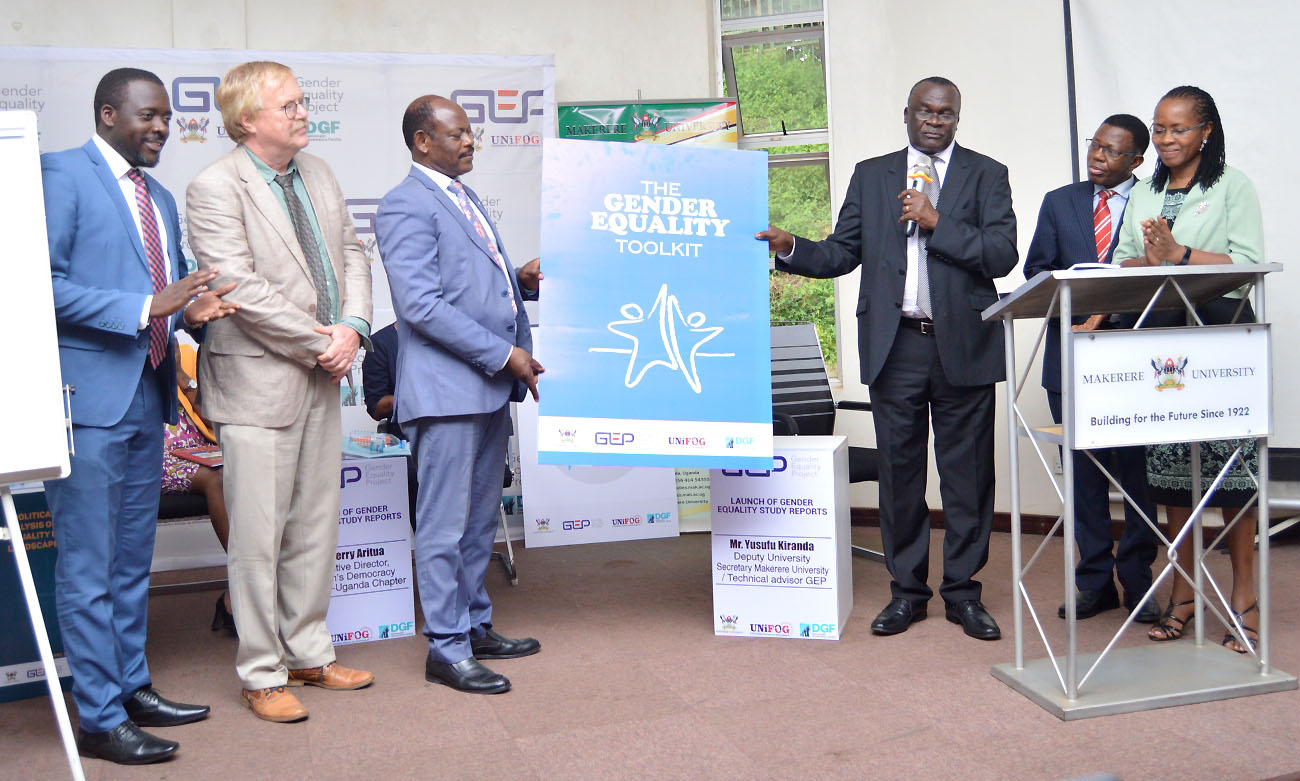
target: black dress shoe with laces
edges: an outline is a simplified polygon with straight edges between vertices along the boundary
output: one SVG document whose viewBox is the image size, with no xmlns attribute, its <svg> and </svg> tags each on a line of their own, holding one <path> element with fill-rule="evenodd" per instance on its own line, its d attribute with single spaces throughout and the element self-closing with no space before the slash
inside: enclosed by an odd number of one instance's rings
<svg viewBox="0 0 1300 781">
<path fill-rule="evenodd" d="M 1078 590 L 1076 597 L 1076 619 L 1080 620 L 1092 617 L 1100 613 L 1120 607 L 1120 598 L 1113 584 L 1110 588 L 1098 591 Z M 1064 619 L 1066 615 L 1065 605 L 1061 604 L 1058 609 L 1058 617 Z"/>
<path fill-rule="evenodd" d="M 130 719 L 126 719 L 109 731 L 94 733 L 78 728 L 77 741 L 79 753 L 83 756 L 108 760 L 119 764 L 130 765 L 148 764 L 163 761 L 173 756 L 179 747 L 178 743 L 160 738 L 144 732 Z"/>
<path fill-rule="evenodd" d="M 472 657 L 454 664 L 437 661 L 430 656 L 426 660 L 426 681 L 443 684 L 463 692 L 489 694 L 502 693 L 508 691 L 511 685 L 507 678 L 490 670 Z"/>
<path fill-rule="evenodd" d="M 163 698 L 152 686 L 144 686 L 132 693 L 123 704 L 129 718 L 138 726 L 151 727 L 165 727 L 182 725 L 198 721 L 207 717 L 211 711 L 209 706 L 173 702 Z"/>
<path fill-rule="evenodd" d="M 915 606 L 907 600 L 902 598 L 893 598 L 887 605 L 875 618 L 870 627 L 873 634 L 880 635 L 894 635 L 906 631 L 911 624 L 926 619 L 927 609 L 924 603 Z"/>
<path fill-rule="evenodd" d="M 946 605 L 946 617 L 949 622 L 960 624 L 967 635 L 982 640 L 998 640 L 1002 636 L 997 624 L 979 600 L 966 600 Z"/>
<path fill-rule="evenodd" d="M 483 637 L 471 637 L 471 649 L 474 657 L 478 659 L 507 659 L 523 657 L 538 653 L 540 649 L 540 642 L 533 638 L 524 638 L 514 639 L 505 637 L 489 628 Z"/>
</svg>

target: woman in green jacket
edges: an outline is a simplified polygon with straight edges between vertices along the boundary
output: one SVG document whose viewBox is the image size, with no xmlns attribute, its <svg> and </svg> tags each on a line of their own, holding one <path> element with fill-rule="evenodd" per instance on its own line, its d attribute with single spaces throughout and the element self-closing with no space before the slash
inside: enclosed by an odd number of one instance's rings
<svg viewBox="0 0 1300 781">
<path fill-rule="evenodd" d="M 1216 104 L 1210 95 L 1198 87 L 1185 86 L 1172 89 L 1158 103 L 1151 129 L 1158 160 L 1154 175 L 1133 187 L 1113 262 L 1131 266 L 1190 265 L 1263 262 L 1263 230 L 1259 200 L 1251 183 L 1243 173 L 1226 166 L 1224 132 Z M 1193 504 L 1190 444 L 1180 443 L 1147 446 L 1147 468 L 1150 497 L 1165 507 L 1171 539 L 1187 524 Z M 1208 506 L 1225 508 L 1225 520 L 1230 522 L 1255 494 L 1256 486 L 1250 475 L 1259 473 L 1255 439 L 1201 442 L 1201 486 L 1209 486 L 1239 444 L 1243 451 Z M 1251 647 L 1257 639 L 1258 614 L 1253 577 L 1256 509 L 1242 513 L 1227 536 L 1232 568 L 1231 610 Z M 1168 606 L 1149 632 L 1150 640 L 1163 641 L 1179 639 L 1193 612 L 1193 585 L 1176 573 Z M 1240 290 L 1198 306 L 1197 313 L 1206 325 L 1255 321 L 1253 311 Z M 1182 311 L 1147 319 L 1151 327 L 1185 325 Z M 1194 565 L 1190 538 L 1178 550 L 1179 565 L 1190 574 Z M 1223 638 L 1223 645 L 1242 654 L 1251 649 L 1230 630 Z M 1250 474 L 1241 469 L 1243 460 Z"/>
</svg>

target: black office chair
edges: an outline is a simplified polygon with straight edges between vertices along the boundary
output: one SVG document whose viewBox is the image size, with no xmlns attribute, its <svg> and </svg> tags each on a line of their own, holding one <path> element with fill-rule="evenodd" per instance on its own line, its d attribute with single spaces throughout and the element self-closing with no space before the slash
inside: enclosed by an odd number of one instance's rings
<svg viewBox="0 0 1300 781">
<path fill-rule="evenodd" d="M 816 329 L 812 323 L 775 324 L 771 327 L 772 359 L 773 434 L 790 436 L 807 435 L 833 435 L 837 409 L 871 412 L 871 403 L 845 400 L 836 403 L 832 395 Z M 849 446 L 848 451 L 849 483 L 879 481 L 878 452 L 873 448 Z M 880 552 L 854 545 L 851 552 L 855 555 L 883 562 L 885 557 Z"/>
</svg>

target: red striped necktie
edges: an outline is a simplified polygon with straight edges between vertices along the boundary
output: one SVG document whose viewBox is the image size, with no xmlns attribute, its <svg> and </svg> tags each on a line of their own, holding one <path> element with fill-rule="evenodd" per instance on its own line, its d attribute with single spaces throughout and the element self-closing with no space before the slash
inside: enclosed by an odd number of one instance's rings
<svg viewBox="0 0 1300 781">
<path fill-rule="evenodd" d="M 1098 193 L 1098 199 L 1094 212 L 1094 233 L 1096 245 L 1097 261 L 1103 263 L 1107 262 L 1107 255 L 1112 239 L 1112 232 L 1111 211 L 1107 200 L 1116 194 L 1114 190 L 1104 190 Z"/>
<path fill-rule="evenodd" d="M 130 168 L 126 174 L 135 185 L 136 197 L 140 220 L 142 239 L 152 283 L 152 294 L 157 295 L 166 285 L 165 261 L 153 204 L 145 180 L 137 168 Z M 151 319 L 149 326 L 149 358 L 151 367 L 156 368 L 165 359 L 170 337 L 170 316 Z"/>
</svg>

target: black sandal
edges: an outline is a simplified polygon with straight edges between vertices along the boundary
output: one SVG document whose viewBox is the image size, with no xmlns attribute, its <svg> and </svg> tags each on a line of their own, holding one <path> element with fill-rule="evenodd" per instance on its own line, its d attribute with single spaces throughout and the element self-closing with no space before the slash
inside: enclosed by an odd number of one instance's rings
<svg viewBox="0 0 1300 781">
<path fill-rule="evenodd" d="M 1185 619 L 1181 619 L 1173 615 L 1174 608 L 1194 604 L 1194 600 L 1175 602 L 1171 601 L 1159 618 L 1148 632 L 1148 639 L 1157 642 L 1173 641 L 1181 638 L 1188 624 L 1194 617 L 1194 612 Z M 1159 629 L 1164 634 L 1158 638 L 1151 633 Z M 1178 622 L 1176 626 L 1170 622 Z"/>
<path fill-rule="evenodd" d="M 1232 651 L 1242 654 L 1248 653 L 1258 642 L 1258 629 L 1248 626 L 1244 622 L 1244 615 L 1258 609 L 1258 602 L 1256 601 L 1242 612 L 1231 611 L 1237 623 L 1241 625 L 1246 643 L 1245 647 L 1239 648 L 1232 648 L 1229 644 L 1238 640 L 1230 629 L 1225 634 L 1222 645 Z"/>
</svg>

